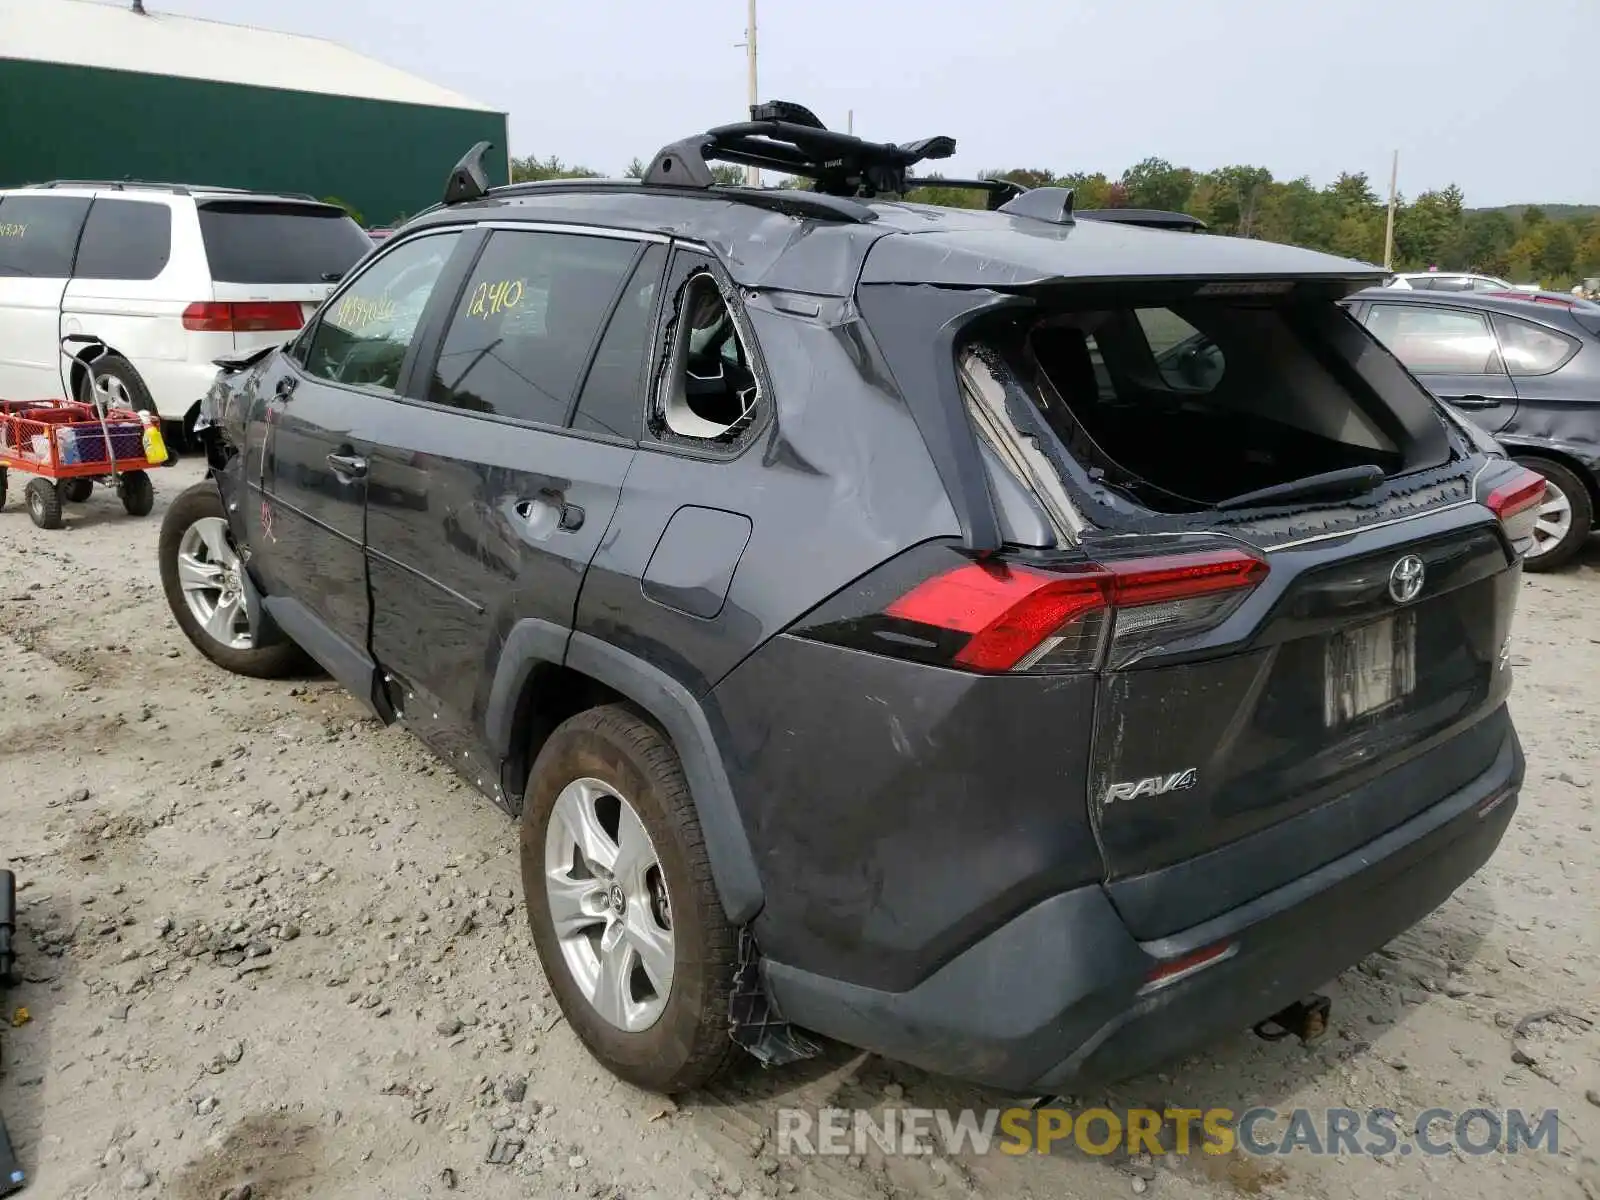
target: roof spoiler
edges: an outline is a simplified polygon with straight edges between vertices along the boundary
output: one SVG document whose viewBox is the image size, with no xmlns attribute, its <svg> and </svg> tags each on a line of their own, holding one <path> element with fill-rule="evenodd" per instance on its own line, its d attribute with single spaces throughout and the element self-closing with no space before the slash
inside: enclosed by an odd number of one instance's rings
<svg viewBox="0 0 1600 1200">
<path fill-rule="evenodd" d="M 1117 208 L 1113 209 L 1083 210 L 1076 214 L 1079 218 L 1151 228 L 1193 232 L 1203 232 L 1208 228 L 1205 222 L 1187 213 L 1148 209 Z"/>
</svg>

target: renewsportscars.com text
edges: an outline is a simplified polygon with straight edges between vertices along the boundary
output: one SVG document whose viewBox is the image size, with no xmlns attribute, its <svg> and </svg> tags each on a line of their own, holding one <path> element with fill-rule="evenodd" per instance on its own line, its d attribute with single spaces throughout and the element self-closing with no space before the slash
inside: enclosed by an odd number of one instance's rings
<svg viewBox="0 0 1600 1200">
<path fill-rule="evenodd" d="M 1071 1148 L 1088 1155 L 1192 1153 L 1279 1156 L 1290 1154 L 1384 1156 L 1514 1153 L 1525 1152 L 1559 1153 L 1559 1111 L 1427 1108 L 1408 1118 L 1390 1109 L 1300 1108 L 1282 1112 L 1265 1106 L 1241 1111 L 1227 1108 L 1107 1109 L 1022 1108 L 958 1111 L 907 1107 L 878 1110 L 822 1109 L 779 1109 L 775 1150 L 780 1154 L 860 1156 L 875 1150 L 889 1154 L 1046 1154 Z"/>
</svg>

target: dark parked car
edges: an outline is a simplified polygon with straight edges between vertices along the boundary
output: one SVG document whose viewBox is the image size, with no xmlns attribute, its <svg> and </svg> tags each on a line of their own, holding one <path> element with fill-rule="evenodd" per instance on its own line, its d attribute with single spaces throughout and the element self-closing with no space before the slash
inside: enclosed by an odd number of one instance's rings
<svg viewBox="0 0 1600 1200">
<path fill-rule="evenodd" d="M 1073 214 L 1070 191 L 991 185 L 987 212 L 902 204 L 910 165 L 954 150 L 947 138 L 891 147 L 828 131 L 798 107 L 778 106 L 661 150 L 642 181 L 487 186 L 469 154 L 437 208 L 414 219 L 362 264 L 293 342 L 229 364 L 205 402 L 210 477 L 173 503 L 161 533 L 160 570 L 175 619 L 204 655 L 240 674 L 279 676 L 312 657 L 386 721 L 402 721 L 519 822 L 531 933 L 565 1016 L 599 1061 L 631 1082 L 671 1092 L 701 1084 L 741 1046 L 770 1064 L 808 1054 L 818 1033 L 968 1080 L 1020 1090 L 1125 1075 L 1268 1017 L 1309 1036 L 1322 1010 L 1311 990 L 1426 916 L 1492 854 L 1512 816 L 1525 765 L 1506 705 L 1518 568 L 1544 482 L 1475 441 L 1337 302 L 1379 276 L 1364 264 L 1260 242 L 1149 228 L 1150 214 Z M 812 176 L 814 191 L 716 186 L 708 158 Z"/>
<path fill-rule="evenodd" d="M 1461 293 L 1443 294 L 1386 289 L 1365 291 L 1350 298 L 1350 308 L 1428 389 L 1494 436 L 1514 459 L 1542 475 L 1549 483 L 1525 565 L 1529 571 L 1551 570 L 1568 562 L 1590 537 L 1596 505 L 1600 502 L 1600 307 Z"/>
</svg>

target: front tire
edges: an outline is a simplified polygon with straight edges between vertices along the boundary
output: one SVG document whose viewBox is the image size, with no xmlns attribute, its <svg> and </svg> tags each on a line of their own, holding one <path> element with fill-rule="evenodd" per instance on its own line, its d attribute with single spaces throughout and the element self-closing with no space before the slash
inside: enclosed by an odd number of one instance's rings
<svg viewBox="0 0 1600 1200">
<path fill-rule="evenodd" d="M 678 756 L 659 730 L 625 706 L 609 705 L 580 713 L 558 727 L 541 750 L 531 772 L 521 819 L 520 849 L 524 891 L 532 935 L 548 980 L 566 1019 L 593 1056 L 612 1073 L 640 1088 L 670 1094 L 699 1088 L 724 1068 L 736 1050 L 729 1033 L 729 1005 L 736 963 L 736 932 L 727 920 L 716 891 L 699 823 Z"/>
<path fill-rule="evenodd" d="M 1548 490 L 1540 508 L 1534 546 L 1524 558 L 1524 570 L 1535 573 L 1557 569 L 1572 559 L 1586 542 L 1593 528 L 1593 506 L 1589 491 L 1577 474 L 1561 463 L 1532 455 L 1517 458 L 1516 462 L 1546 478 Z"/>
<path fill-rule="evenodd" d="M 159 569 L 169 607 L 188 640 L 212 662 L 236 674 L 258 678 L 280 678 L 312 671 L 305 654 L 291 642 L 255 647 L 246 616 L 240 582 L 244 568 L 228 527 L 224 506 L 214 483 L 207 481 L 192 486 L 173 501 L 164 518 L 158 545 Z"/>
</svg>

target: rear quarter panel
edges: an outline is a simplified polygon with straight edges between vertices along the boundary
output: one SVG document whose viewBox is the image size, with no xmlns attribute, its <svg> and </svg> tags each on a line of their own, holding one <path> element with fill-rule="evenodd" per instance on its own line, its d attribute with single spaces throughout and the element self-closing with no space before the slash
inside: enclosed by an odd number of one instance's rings
<svg viewBox="0 0 1600 1200">
<path fill-rule="evenodd" d="M 749 443 L 733 455 L 695 455 L 646 441 L 628 473 L 618 514 L 586 576 L 575 626 L 665 670 L 697 696 L 705 694 L 740 661 L 822 599 L 906 547 L 956 531 L 956 518 L 918 432 L 859 320 L 837 303 L 813 319 L 778 312 L 764 300 L 746 300 L 765 367 L 764 382 L 773 409 Z M 705 580 L 728 591 L 726 601 L 714 617 L 699 616 L 646 594 L 640 583 L 673 514 L 690 505 L 749 518 L 749 534 L 730 581 Z M 719 575 L 726 567 L 714 554 L 706 568 Z"/>
</svg>

